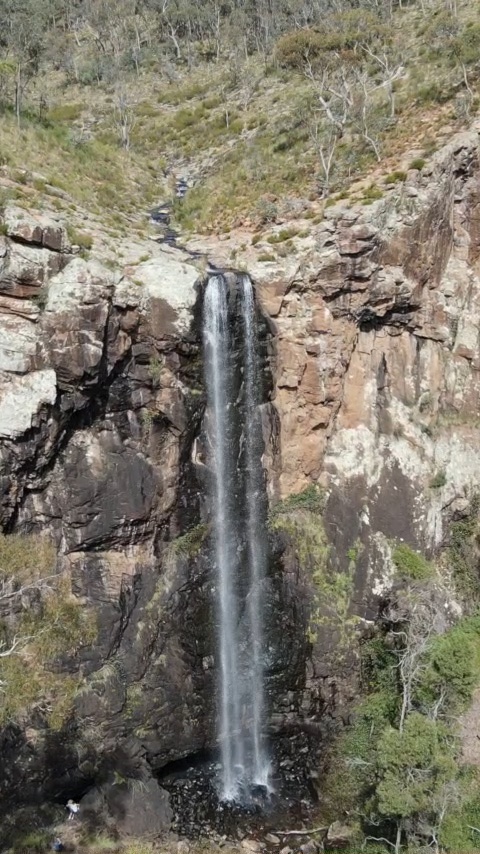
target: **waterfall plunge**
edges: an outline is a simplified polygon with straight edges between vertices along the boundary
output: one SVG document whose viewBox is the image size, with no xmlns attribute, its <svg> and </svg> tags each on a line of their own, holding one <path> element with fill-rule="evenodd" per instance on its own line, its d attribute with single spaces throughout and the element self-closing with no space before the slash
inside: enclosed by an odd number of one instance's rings
<svg viewBox="0 0 480 854">
<path fill-rule="evenodd" d="M 241 363 L 234 359 L 234 340 L 228 312 L 228 284 L 223 276 L 211 276 L 205 290 L 203 327 L 208 411 L 207 429 L 212 475 L 212 502 L 213 506 L 220 659 L 220 697 L 219 708 L 222 763 L 221 797 L 225 800 L 245 800 L 254 785 L 267 786 L 269 765 L 262 739 L 262 727 L 264 720 L 263 611 L 262 585 L 266 574 L 266 541 L 262 518 L 263 472 L 261 462 L 262 440 L 260 415 L 259 370 L 256 349 L 255 306 L 252 284 L 248 276 L 242 276 L 236 284 L 239 289 L 243 333 Z M 239 371 L 242 384 L 241 405 L 236 397 L 239 383 Z M 242 473 L 238 467 L 240 458 L 244 460 Z"/>
</svg>

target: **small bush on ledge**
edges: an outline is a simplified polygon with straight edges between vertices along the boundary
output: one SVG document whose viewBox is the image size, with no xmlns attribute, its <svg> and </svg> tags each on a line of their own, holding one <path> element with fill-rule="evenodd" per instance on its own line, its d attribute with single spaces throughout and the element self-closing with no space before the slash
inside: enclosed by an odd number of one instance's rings
<svg viewBox="0 0 480 854">
<path fill-rule="evenodd" d="M 405 580 L 420 581 L 429 578 L 433 572 L 433 568 L 429 562 L 420 554 L 412 550 L 408 545 L 402 543 L 395 546 L 392 557 L 395 566 L 400 577 Z"/>
<path fill-rule="evenodd" d="M 311 484 L 302 492 L 290 495 L 272 508 L 272 514 L 276 515 L 293 512 L 299 510 L 303 510 L 319 514 L 323 513 L 325 506 L 325 496 L 323 491 L 317 484 Z"/>
</svg>

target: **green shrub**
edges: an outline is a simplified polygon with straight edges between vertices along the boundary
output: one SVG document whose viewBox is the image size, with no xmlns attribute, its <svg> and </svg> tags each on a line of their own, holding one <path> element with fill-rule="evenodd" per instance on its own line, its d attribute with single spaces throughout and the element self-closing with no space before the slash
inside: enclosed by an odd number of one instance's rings
<svg viewBox="0 0 480 854">
<path fill-rule="evenodd" d="M 478 768 L 462 768 L 459 778 L 459 789 L 457 803 L 453 803 L 451 810 L 447 812 L 439 832 L 439 841 L 443 850 L 457 854 L 471 854 L 478 849 L 479 842 L 480 812 L 480 778 Z"/>
<path fill-rule="evenodd" d="M 311 484 L 301 492 L 289 496 L 277 504 L 272 509 L 272 514 L 276 515 L 284 513 L 290 513 L 299 510 L 307 510 L 311 512 L 321 514 L 325 506 L 325 495 L 323 490 L 316 484 Z"/>
<path fill-rule="evenodd" d="M 443 695 L 444 708 L 451 714 L 457 714 L 465 709 L 472 699 L 473 692 L 480 680 L 480 616 L 464 618 L 446 632 L 433 638 L 426 653 L 421 682 L 417 688 L 415 699 L 425 709 L 431 708 L 439 696 Z"/>
<path fill-rule="evenodd" d="M 68 224 L 67 229 L 68 236 L 72 244 L 80 247 L 80 249 L 89 250 L 93 247 L 93 237 L 89 234 L 85 232 L 80 231 L 73 227 L 72 225 Z"/>
<path fill-rule="evenodd" d="M 13 611 L 14 619 L 0 625 L 0 642 L 7 650 L 16 637 L 20 641 L 14 655 L 0 657 L 0 683 L 2 687 L 2 702 L 0 706 L 0 723 L 13 720 L 32 706 L 43 708 L 51 728 L 59 728 L 70 714 L 79 677 L 59 672 L 54 663 L 60 657 L 74 657 L 80 648 L 91 643 L 96 638 L 96 627 L 93 614 L 71 593 L 71 585 L 68 577 L 55 573 L 55 551 L 50 543 L 40 536 L 0 535 L 0 576 L 18 607 Z M 35 599 L 35 608 L 24 606 L 22 598 L 14 599 L 16 590 L 28 586 Z"/>
<path fill-rule="evenodd" d="M 437 103 L 441 104 L 447 102 L 451 96 L 451 91 L 447 85 L 437 82 L 433 82 L 431 83 L 426 83 L 419 86 L 416 91 L 416 99 L 420 104 Z"/>
<path fill-rule="evenodd" d="M 407 545 L 402 543 L 395 546 L 392 556 L 393 562 L 397 570 L 399 577 L 405 580 L 420 581 L 427 579 L 433 574 L 433 566 L 420 554 L 414 551 Z"/>
<path fill-rule="evenodd" d="M 430 488 L 437 489 L 443 487 L 447 482 L 446 474 L 444 470 L 438 470 L 435 474 L 430 481 Z"/>
<path fill-rule="evenodd" d="M 428 815 L 434 801 L 441 796 L 442 788 L 455 778 L 457 770 L 451 736 L 447 726 L 414 711 L 407 717 L 403 730 L 387 726 L 378 742 L 378 766 L 380 779 L 376 787 L 376 792 L 379 814 L 389 820 L 399 820 L 407 818 L 411 821 L 423 814 Z"/>
<path fill-rule="evenodd" d="M 369 187 L 364 190 L 363 195 L 363 203 L 370 203 L 383 197 L 383 193 L 381 189 L 377 186 L 372 183 Z"/>
<path fill-rule="evenodd" d="M 69 104 L 57 104 L 49 109 L 47 115 L 47 119 L 52 122 L 73 122 L 79 118 L 84 108 L 84 104 L 74 103 Z"/>
<path fill-rule="evenodd" d="M 270 253 L 261 253 L 260 255 L 259 253 L 257 260 L 260 262 L 274 262 L 276 259 L 274 255 Z"/>
<path fill-rule="evenodd" d="M 450 544 L 448 552 L 455 582 L 459 593 L 468 599 L 470 603 L 478 601 L 478 571 L 480 554 L 478 540 L 478 515 L 480 500 L 478 494 L 472 498 L 470 513 L 467 517 L 452 523 L 450 530 Z"/>
<path fill-rule="evenodd" d="M 397 170 L 393 172 L 386 176 L 385 181 L 386 184 L 392 184 L 400 182 L 404 182 L 406 180 L 407 176 L 406 172 Z"/>
<path fill-rule="evenodd" d="M 298 229 L 292 227 L 287 229 L 281 229 L 278 233 L 270 235 L 267 239 L 267 242 L 273 245 L 284 242 L 290 239 L 298 234 Z"/>
<path fill-rule="evenodd" d="M 191 557 L 197 556 L 201 549 L 209 531 L 208 524 L 200 523 L 189 531 L 173 540 L 169 546 L 174 554 L 179 554 Z"/>
<path fill-rule="evenodd" d="M 412 160 L 409 166 L 410 169 L 415 170 L 421 171 L 425 165 L 426 161 L 422 158 L 420 157 Z"/>
<path fill-rule="evenodd" d="M 41 854 L 50 850 L 51 846 L 51 834 L 47 831 L 40 831 L 30 831 L 16 840 L 13 846 L 13 854 Z"/>
<path fill-rule="evenodd" d="M 148 372 L 154 386 L 158 386 L 163 368 L 163 364 L 161 360 L 155 355 L 150 358 L 148 366 Z"/>
</svg>

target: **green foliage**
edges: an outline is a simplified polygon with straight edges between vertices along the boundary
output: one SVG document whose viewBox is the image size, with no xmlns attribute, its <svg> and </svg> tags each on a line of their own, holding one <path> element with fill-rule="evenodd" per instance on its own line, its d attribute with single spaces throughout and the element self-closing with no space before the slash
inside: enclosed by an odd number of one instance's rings
<svg viewBox="0 0 480 854">
<path fill-rule="evenodd" d="M 45 538 L 32 535 L 24 535 L 16 534 L 6 535 L 0 533 L 0 582 L 10 578 L 14 579 L 15 585 L 20 586 L 27 583 L 32 583 L 53 574 L 55 570 L 56 553 L 52 542 Z"/>
<path fill-rule="evenodd" d="M 377 774 L 378 752 L 379 741 L 386 727 L 391 724 L 395 716 L 397 697 L 395 691 L 381 690 L 370 694 L 360 702 L 355 711 L 353 721 L 338 739 L 330 758 L 330 771 L 322 783 L 322 794 L 329 808 L 328 814 L 332 821 L 338 819 L 338 805 L 341 804 L 343 810 L 353 815 L 360 811 L 371 808 Z"/>
<path fill-rule="evenodd" d="M 387 175 L 385 179 L 385 184 L 393 184 L 405 181 L 407 176 L 406 172 L 397 170 Z"/>
<path fill-rule="evenodd" d="M 204 543 L 209 531 L 208 524 L 200 523 L 189 531 L 173 540 L 170 545 L 171 550 L 173 554 L 183 555 L 192 558 L 198 555 Z"/>
<path fill-rule="evenodd" d="M 272 508 L 269 523 L 271 531 L 286 534 L 299 567 L 310 577 L 312 588 L 312 599 L 308 637 L 313 644 L 317 639 L 319 630 L 324 629 L 338 632 L 338 642 L 335 655 L 343 656 L 346 652 L 357 624 L 356 618 L 349 613 L 353 591 L 355 564 L 351 565 L 346 572 L 339 572 L 329 565 L 330 548 L 323 524 L 322 515 L 324 507 L 324 496 L 322 490 L 314 483 L 301 493 L 290 496 Z"/>
<path fill-rule="evenodd" d="M 296 510 L 307 510 L 313 513 L 323 514 L 325 506 L 325 495 L 322 489 L 316 484 L 311 484 L 301 492 L 289 496 L 277 504 L 272 509 L 272 514 L 275 515 L 286 513 L 290 513 Z"/>
<path fill-rule="evenodd" d="M 82 249 L 89 250 L 93 247 L 93 237 L 89 234 L 85 232 L 80 231 L 72 226 L 71 224 L 67 224 L 67 230 L 68 236 L 72 244 L 78 246 Z"/>
<path fill-rule="evenodd" d="M 445 485 L 447 481 L 446 474 L 444 470 L 438 470 L 435 474 L 430 481 L 429 488 L 436 489 L 441 488 Z"/>
<path fill-rule="evenodd" d="M 395 546 L 393 551 L 392 558 L 399 577 L 405 580 L 420 581 L 427 579 L 433 574 L 433 566 L 420 554 L 414 551 L 406 544 L 400 543 Z"/>
<path fill-rule="evenodd" d="M 267 242 L 271 244 L 276 244 L 281 243 L 290 239 L 298 234 L 298 229 L 293 227 L 286 229 L 281 229 L 278 233 L 271 235 L 267 238 Z"/>
<path fill-rule="evenodd" d="M 337 38 L 323 34 L 312 29 L 301 29 L 284 35 L 278 41 L 276 47 L 276 58 L 280 65 L 287 68 L 302 69 L 306 62 L 318 61 L 325 53 L 341 44 L 342 39 Z"/>
<path fill-rule="evenodd" d="M 14 854 L 41 854 L 50 850 L 51 844 L 51 833 L 47 831 L 38 830 L 40 831 L 30 831 L 21 835 L 15 842 L 12 850 Z"/>
<path fill-rule="evenodd" d="M 363 191 L 363 195 L 362 204 L 369 204 L 383 197 L 383 191 L 377 186 L 372 184 Z"/>
<path fill-rule="evenodd" d="M 162 361 L 155 355 L 150 358 L 148 368 L 149 374 L 153 384 L 158 385 L 159 384 L 163 367 Z"/>
<path fill-rule="evenodd" d="M 451 524 L 450 533 L 450 546 L 448 552 L 455 582 L 458 590 L 461 595 L 468 599 L 470 603 L 478 601 L 478 574 L 480 554 L 478 540 L 478 534 L 479 528 L 478 515 L 480 504 L 480 498 L 477 494 L 472 500 L 469 514 L 464 518 Z"/>
<path fill-rule="evenodd" d="M 84 108 L 84 104 L 72 103 L 70 104 L 66 103 L 62 103 L 50 108 L 47 114 L 47 120 L 53 123 L 62 122 L 69 122 L 74 121 L 79 118 Z"/>
<path fill-rule="evenodd" d="M 383 694 L 389 698 L 390 710 L 386 717 L 390 723 L 394 723 L 394 711 L 398 706 L 398 659 L 393 648 L 387 645 L 385 637 L 377 636 L 361 644 L 362 684 L 364 691 Z"/>
<path fill-rule="evenodd" d="M 78 685 L 78 677 L 59 672 L 57 659 L 75 656 L 80 648 L 93 642 L 96 636 L 96 625 L 92 613 L 71 595 L 69 578 L 55 573 L 55 551 L 51 543 L 44 538 L 34 536 L 0 535 L 0 577 L 4 593 L 11 601 L 20 604 L 11 613 L 9 619 L 0 624 L 0 643 L 5 651 L 10 649 L 16 638 L 19 642 L 9 654 L 0 658 L 0 682 L 3 686 L 2 701 L 0 705 L 0 724 L 12 720 L 33 706 L 42 709 L 52 728 L 60 728 L 72 710 L 74 692 Z M 33 599 L 18 599 L 16 592 L 24 588 Z"/>
<path fill-rule="evenodd" d="M 457 728 L 458 716 L 467 708 L 480 681 L 480 615 L 465 616 L 450 628 L 445 628 L 437 578 L 429 562 L 403 544 L 398 544 L 394 551 L 394 560 L 401 579 L 412 583 L 392 591 L 391 610 L 387 608 L 382 630 L 361 645 L 361 672 L 362 698 L 355 710 L 352 723 L 336 743 L 330 760 L 331 770 L 322 788 L 333 817 L 340 801 L 351 815 L 363 815 L 368 828 L 375 824 L 375 835 L 394 843 L 397 827 L 408 850 L 416 850 L 416 845 L 432 843 L 434 829 L 445 850 L 462 853 L 476 850 L 475 828 L 480 827 L 480 789 L 478 771 L 462 764 Z M 478 502 L 473 501 L 472 517 L 463 521 L 463 536 L 471 538 L 476 530 Z M 439 623 L 434 617 L 436 606 L 439 610 Z"/>
<path fill-rule="evenodd" d="M 423 813 L 427 815 L 434 812 L 435 802 L 440 800 L 443 787 L 456 777 L 457 770 L 450 732 L 446 726 L 413 711 L 408 717 L 402 731 L 391 727 L 386 728 L 378 743 L 378 766 L 380 780 L 376 788 L 378 812 L 389 819 L 410 819 Z"/>
<path fill-rule="evenodd" d="M 416 701 L 425 708 L 431 708 L 437 698 L 443 695 L 445 705 L 452 715 L 464 710 L 471 700 L 474 689 L 480 680 L 480 616 L 463 618 L 449 631 L 432 639 L 425 657 L 425 664 L 421 682 L 416 693 Z"/>
<path fill-rule="evenodd" d="M 454 854 L 471 854 L 479 849 L 479 834 L 477 829 L 480 825 L 480 776 L 477 768 L 464 768 L 459 775 L 459 784 L 457 797 L 453 802 L 441 826 L 439 834 L 439 842 L 443 849 Z"/>
<path fill-rule="evenodd" d="M 426 161 L 422 158 L 416 158 L 411 161 L 411 162 L 409 166 L 410 169 L 415 170 L 421 171 L 425 165 Z"/>
<path fill-rule="evenodd" d="M 326 21 L 327 26 L 319 30 L 311 28 L 299 29 L 284 35 L 278 40 L 275 51 L 277 60 L 282 67 L 299 70 L 307 63 L 314 65 L 339 56 L 344 60 L 357 61 L 358 45 L 371 43 L 380 35 L 386 36 L 387 32 L 376 16 L 364 9 L 349 9 L 330 16 Z"/>
</svg>

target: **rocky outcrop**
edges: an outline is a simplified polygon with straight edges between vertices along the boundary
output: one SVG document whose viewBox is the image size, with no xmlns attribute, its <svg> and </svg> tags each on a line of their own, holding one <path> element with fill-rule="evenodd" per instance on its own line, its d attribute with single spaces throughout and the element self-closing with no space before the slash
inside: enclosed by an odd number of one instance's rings
<svg viewBox="0 0 480 854">
<path fill-rule="evenodd" d="M 347 624 L 353 635 L 375 617 L 380 599 L 392 584 L 391 542 L 399 538 L 429 554 L 444 543 L 451 519 L 466 511 L 478 485 L 480 470 L 478 413 L 480 388 L 479 355 L 479 135 L 476 129 L 458 135 L 419 170 L 411 169 L 399 184 L 384 186 L 384 198 L 370 205 L 344 200 L 324 209 L 323 221 L 316 226 L 308 219 L 265 227 L 248 248 L 243 241 L 241 258 L 256 284 L 257 295 L 275 330 L 276 362 L 274 403 L 279 421 L 275 461 L 267 460 L 271 502 L 302 491 L 313 482 L 322 486 L 326 494 L 325 523 L 331 572 L 343 574 L 347 597 L 339 593 L 332 620 L 321 608 L 302 701 L 293 716 L 307 726 L 314 725 L 325 709 L 345 710 L 355 691 L 356 662 L 346 653 L 340 626 Z M 219 266 L 236 247 L 233 238 L 209 247 Z M 320 589 L 320 599 L 335 598 L 332 585 Z M 293 572 L 299 561 L 287 550 L 284 557 Z M 316 596 L 314 584 L 306 577 L 307 598 Z"/>
<path fill-rule="evenodd" d="M 84 679 L 67 729 L 53 735 L 41 717 L 5 732 L 0 791 L 23 791 L 25 797 L 76 795 L 116 774 L 147 783 L 171 762 L 214 745 L 214 633 L 208 551 L 208 509 L 204 500 L 205 462 L 201 425 L 204 405 L 199 318 L 201 299 L 200 277 L 187 254 L 155 247 L 151 259 L 116 272 L 73 252 L 61 222 L 7 208 L 0 253 L 0 519 L 5 531 L 43 531 L 56 540 L 60 567 L 76 596 L 98 615 L 98 641 L 67 664 Z M 270 702 L 272 730 L 301 728 L 317 736 L 327 717 L 348 716 L 348 702 L 354 696 L 356 665 L 344 640 L 363 630 L 391 581 L 390 540 L 397 537 L 430 551 L 443 541 L 448 520 L 469 502 L 480 476 L 478 412 L 479 400 L 479 136 L 474 132 L 459 136 L 420 171 L 412 171 L 375 204 L 329 206 L 322 222 L 293 238 L 289 253 L 273 261 L 260 261 L 261 242 L 244 251 L 244 263 L 253 278 L 263 314 L 265 393 L 262 407 L 268 492 L 272 504 L 318 483 L 325 494 L 324 529 L 278 525 L 271 538 Z M 292 531 L 305 530 L 313 543 L 304 566 L 292 545 Z M 316 556 L 328 562 L 330 575 L 319 575 Z M 330 579 L 342 574 L 346 582 L 336 586 Z"/>
<path fill-rule="evenodd" d="M 178 597 L 182 587 L 192 590 L 202 579 L 189 578 L 184 562 L 172 560 L 161 572 L 163 543 L 188 527 L 198 514 L 198 483 L 189 460 L 191 444 L 202 410 L 198 336 L 191 331 L 198 273 L 180 253 L 165 253 L 136 267 L 135 278 L 113 273 L 98 262 L 71 255 L 64 227 L 43 217 L 6 208 L 1 285 L 0 406 L 0 516 L 4 530 L 43 532 L 57 541 L 59 568 L 70 580 L 72 592 L 97 613 L 98 635 L 94 649 L 84 648 L 69 666 L 83 675 L 85 688 L 76 699 L 76 716 L 62 733 L 52 734 L 40 716 L 28 730 L 12 726 L 4 740 L 1 788 L 6 805 L 22 786 L 27 802 L 44 793 L 75 791 L 101 775 L 101 767 L 119 768 L 150 786 L 148 758 L 158 765 L 201 747 L 210 736 L 211 687 L 205 679 L 201 638 L 182 649 L 180 638 L 192 622 L 204 623 L 208 635 L 209 619 L 202 619 L 206 595 Z"/>
</svg>

